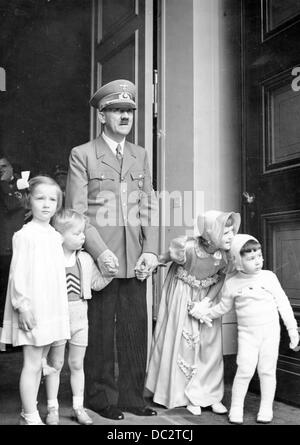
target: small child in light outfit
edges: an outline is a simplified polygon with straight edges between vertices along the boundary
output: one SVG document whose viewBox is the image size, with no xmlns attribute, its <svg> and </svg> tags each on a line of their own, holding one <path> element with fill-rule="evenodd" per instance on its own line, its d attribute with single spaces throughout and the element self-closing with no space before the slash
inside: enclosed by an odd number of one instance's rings
<svg viewBox="0 0 300 445">
<path fill-rule="evenodd" d="M 222 290 L 222 297 L 219 304 L 198 314 L 198 317 L 207 315 L 211 320 L 220 317 L 231 310 L 234 304 L 237 316 L 238 338 L 237 371 L 233 382 L 231 406 L 229 416 L 229 422 L 239 424 L 243 423 L 243 406 L 248 387 L 256 368 L 260 379 L 261 399 L 259 411 L 257 417 L 257 423 L 268 423 L 272 421 L 273 415 L 273 403 L 276 386 L 276 373 L 280 336 L 279 312 L 288 331 L 290 339 L 290 348 L 294 349 L 298 345 L 299 339 L 296 320 L 291 305 L 276 276 L 272 271 L 262 270 L 263 258 L 260 244 L 254 237 L 244 234 L 237 234 L 234 239 L 231 246 L 231 254 L 237 271 L 227 279 Z"/>
<path fill-rule="evenodd" d="M 65 260 L 67 287 L 69 306 L 70 330 L 71 337 L 69 341 L 68 361 L 71 374 L 70 378 L 73 397 L 73 416 L 80 424 L 89 425 L 93 423 L 83 406 L 84 388 L 84 382 L 85 378 L 83 365 L 88 339 L 87 299 L 91 298 L 91 288 L 95 290 L 101 290 L 111 281 L 113 277 L 104 277 L 98 269 L 91 256 L 86 252 L 81 251 L 85 238 L 84 234 L 85 222 L 84 216 L 72 210 L 67 209 L 57 213 L 52 223 L 56 230 L 62 235 Z M 58 371 L 46 376 L 46 384 L 48 404 L 48 414 L 46 418 L 46 424 L 51 425 L 59 424 L 58 402 L 57 397 L 61 370 L 63 366 L 66 341 L 53 342 L 48 357 L 49 362 Z"/>
</svg>

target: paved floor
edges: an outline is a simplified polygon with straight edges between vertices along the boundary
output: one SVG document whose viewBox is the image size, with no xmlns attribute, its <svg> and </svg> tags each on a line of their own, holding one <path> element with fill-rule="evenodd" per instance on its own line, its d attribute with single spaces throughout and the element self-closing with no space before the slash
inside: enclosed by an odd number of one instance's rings
<svg viewBox="0 0 300 445">
<path fill-rule="evenodd" d="M 184 408 L 168 409 L 152 404 L 158 410 L 158 416 L 150 418 L 144 417 L 138 417 L 125 412 L 125 418 L 121 421 L 113 421 L 106 419 L 91 411 L 89 413 L 93 419 L 95 425 L 111 425 L 115 426 L 132 425 L 167 425 L 171 426 L 186 425 L 194 426 L 201 425 L 229 425 L 227 416 L 220 416 L 213 413 L 208 409 L 203 411 L 201 416 L 193 416 Z M 19 420 L 20 404 L 18 389 L 18 383 L 20 371 L 22 363 L 22 352 L 11 352 L 9 353 L 0 353 L 0 425 L 17 425 Z M 60 392 L 60 416 L 62 425 L 78 425 L 70 417 L 71 396 L 68 370 L 65 366 L 62 373 Z M 300 408 L 296 408 L 279 402 L 274 402 L 274 419 L 271 425 L 300 425 Z M 245 425 L 257 425 L 255 421 L 259 403 L 259 397 L 252 393 L 248 393 L 245 404 Z M 44 384 L 42 382 L 39 395 L 39 408 L 42 419 L 46 413 L 46 401 Z M 230 399 L 230 385 L 226 383 L 226 388 L 224 400 L 225 405 L 228 406 Z"/>
</svg>

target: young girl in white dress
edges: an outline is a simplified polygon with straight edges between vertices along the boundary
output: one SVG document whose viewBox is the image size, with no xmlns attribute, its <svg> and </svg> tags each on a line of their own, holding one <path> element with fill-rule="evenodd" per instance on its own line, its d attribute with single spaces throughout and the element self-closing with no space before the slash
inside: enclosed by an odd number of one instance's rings
<svg viewBox="0 0 300 445">
<path fill-rule="evenodd" d="M 185 406 L 193 415 L 201 415 L 201 407 L 211 406 L 214 413 L 224 414 L 228 411 L 221 402 L 224 394 L 223 373 L 222 338 L 220 320 L 214 320 L 211 328 L 193 317 L 193 312 L 216 302 L 218 293 L 221 289 L 228 266 L 227 252 L 230 248 L 234 236 L 238 231 L 240 223 L 240 214 L 232 212 L 223 212 L 211 210 L 198 217 L 198 225 L 200 236 L 189 238 L 185 236 L 172 240 L 168 253 L 160 257 L 161 262 L 173 261 L 162 289 L 162 295 L 153 340 L 146 382 L 146 388 L 152 392 L 154 402 L 170 408 Z"/>
<path fill-rule="evenodd" d="M 22 405 L 21 424 L 30 425 L 36 425 L 43 424 L 37 409 L 37 397 L 40 383 L 43 359 L 46 355 L 52 342 L 63 339 L 68 339 L 70 335 L 67 292 L 65 274 L 64 258 L 61 235 L 50 225 L 50 220 L 62 205 L 62 193 L 56 182 L 47 176 L 37 176 L 30 180 L 28 186 L 28 202 L 32 212 L 32 220 L 13 235 L 13 255 L 10 269 L 1 342 L 10 343 L 14 346 L 23 346 L 23 367 L 21 373 L 19 386 Z"/>
</svg>

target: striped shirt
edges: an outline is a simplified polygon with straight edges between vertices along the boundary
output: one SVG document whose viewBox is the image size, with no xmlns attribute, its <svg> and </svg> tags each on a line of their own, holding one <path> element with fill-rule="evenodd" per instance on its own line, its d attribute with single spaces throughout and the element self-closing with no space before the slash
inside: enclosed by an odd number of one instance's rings
<svg viewBox="0 0 300 445">
<path fill-rule="evenodd" d="M 74 265 L 70 267 L 66 267 L 66 277 L 67 287 L 68 299 L 69 301 L 73 301 L 80 300 L 81 296 L 81 287 L 80 272 L 77 260 Z"/>
</svg>

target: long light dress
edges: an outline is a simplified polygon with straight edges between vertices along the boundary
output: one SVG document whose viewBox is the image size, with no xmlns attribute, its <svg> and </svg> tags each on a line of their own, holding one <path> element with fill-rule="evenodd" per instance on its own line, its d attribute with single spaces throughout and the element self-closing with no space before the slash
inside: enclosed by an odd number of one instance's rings
<svg viewBox="0 0 300 445">
<path fill-rule="evenodd" d="M 206 253 L 197 238 L 189 238 L 183 237 L 172 242 L 170 248 L 170 252 L 173 262 L 169 270 L 162 290 L 162 294 L 156 326 L 154 334 L 146 382 L 146 388 L 152 392 L 154 402 L 170 408 L 185 406 L 191 404 L 206 407 L 222 400 L 224 392 L 221 319 L 214 319 L 212 328 L 206 326 L 188 314 L 188 304 L 193 301 L 201 301 L 207 294 L 211 286 L 218 282 L 226 265 L 226 255 L 220 251 L 215 255 Z M 219 301 L 216 297 L 214 304 Z"/>
<path fill-rule="evenodd" d="M 10 269 L 4 316 L 3 327 L 1 335 L 1 342 L 10 343 L 15 346 L 24 345 L 45 346 L 57 340 L 70 338 L 67 291 L 66 284 L 64 258 L 61 235 L 50 225 L 44 227 L 32 220 L 13 235 L 13 255 Z M 32 310 L 37 325 L 29 332 L 23 330 L 18 327 L 18 311 Z"/>
</svg>

